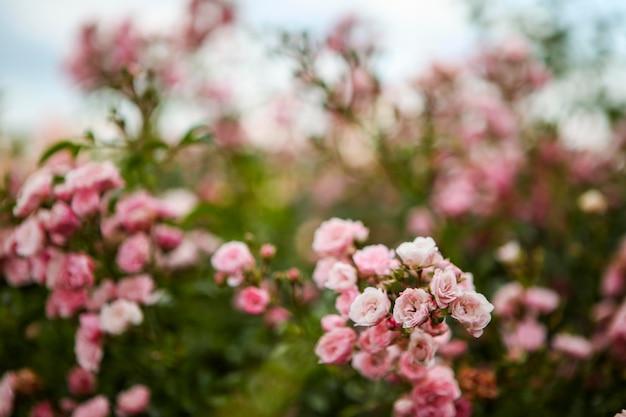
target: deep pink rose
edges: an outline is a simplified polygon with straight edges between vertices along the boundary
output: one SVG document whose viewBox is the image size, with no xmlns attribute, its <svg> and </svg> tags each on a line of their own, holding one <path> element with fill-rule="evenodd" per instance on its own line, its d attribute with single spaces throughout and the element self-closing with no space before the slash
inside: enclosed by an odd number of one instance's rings
<svg viewBox="0 0 626 417">
<path fill-rule="evenodd" d="M 94 392 L 96 385 L 96 379 L 94 374 L 85 369 L 81 367 L 74 367 L 69 371 L 67 378 L 67 382 L 68 388 L 71 394 L 76 395 L 86 395 Z"/>
<path fill-rule="evenodd" d="M 172 250 L 179 246 L 183 240 L 184 234 L 181 229 L 163 224 L 159 224 L 154 226 L 153 230 L 155 242 L 159 247 L 165 250 Z"/>
<path fill-rule="evenodd" d="M 315 348 L 315 352 L 321 363 L 330 364 L 345 364 L 351 359 L 354 346 L 357 337 L 355 332 L 351 328 L 343 327 L 336 328 L 324 334 L 318 341 Z"/>
<path fill-rule="evenodd" d="M 94 189 L 80 189 L 73 194 L 71 202 L 71 209 L 78 217 L 83 218 L 98 213 L 100 210 L 100 195 L 98 191 Z"/>
<path fill-rule="evenodd" d="M 93 286 L 95 264 L 92 258 L 85 254 L 81 253 L 70 253 L 64 254 L 59 252 L 54 254 L 48 262 L 46 276 L 46 284 L 48 288 L 57 288 L 74 289 L 87 288 Z"/>
<path fill-rule="evenodd" d="M 266 309 L 270 301 L 270 296 L 267 290 L 258 287 L 250 286 L 241 290 L 236 294 L 234 302 L 236 308 L 249 314 L 257 315 L 263 313 Z"/>
<path fill-rule="evenodd" d="M 29 417 L 54 417 L 54 412 L 51 404 L 47 401 L 43 401 L 36 404 L 30 412 Z"/>
</svg>

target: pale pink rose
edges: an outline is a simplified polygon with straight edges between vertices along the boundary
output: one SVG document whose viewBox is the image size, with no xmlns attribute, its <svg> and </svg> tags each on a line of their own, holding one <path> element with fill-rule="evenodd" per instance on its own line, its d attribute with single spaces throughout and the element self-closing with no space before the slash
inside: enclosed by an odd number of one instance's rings
<svg viewBox="0 0 626 417">
<path fill-rule="evenodd" d="M 509 349 L 514 357 L 523 352 L 530 352 L 538 350 L 545 345 L 547 330 L 544 326 L 533 319 L 527 318 L 517 324 L 516 328 L 512 331 L 504 334 L 503 339 L 505 344 Z"/>
<path fill-rule="evenodd" d="M 457 286 L 457 279 L 454 271 L 448 268 L 444 270 L 436 269 L 432 279 L 429 285 L 430 290 L 439 308 L 445 308 L 451 302 L 455 300 L 462 292 Z"/>
<path fill-rule="evenodd" d="M 412 208 L 409 214 L 406 227 L 407 231 L 413 235 L 428 235 L 432 233 L 435 226 L 435 222 L 432 214 L 427 208 L 423 207 Z"/>
<path fill-rule="evenodd" d="M 395 302 L 393 313 L 394 320 L 405 328 L 415 327 L 425 322 L 429 317 L 431 311 L 435 309 L 435 304 L 432 296 L 422 289 L 408 288 L 402 292 Z"/>
<path fill-rule="evenodd" d="M 215 270 L 229 274 L 237 274 L 243 271 L 252 269 L 256 264 L 255 260 L 248 247 L 244 242 L 233 241 L 224 244 L 215 252 L 211 259 L 211 263 Z"/>
<path fill-rule="evenodd" d="M 81 367 L 75 367 L 70 370 L 67 376 L 67 382 L 68 388 L 70 393 L 74 395 L 86 395 L 94 392 L 96 385 L 96 379 L 94 374 L 85 369 Z"/>
<path fill-rule="evenodd" d="M 396 269 L 399 265 L 398 261 L 394 258 L 394 252 L 385 246 L 380 244 L 367 246 L 360 250 L 357 250 L 353 256 L 353 260 L 359 271 L 364 275 L 379 275 L 379 276 L 391 274 L 392 269 Z"/>
<path fill-rule="evenodd" d="M 516 241 L 510 241 L 505 244 L 497 249 L 496 254 L 496 259 L 501 262 L 505 264 L 511 264 L 519 260 L 522 254 L 520 244 Z"/>
<path fill-rule="evenodd" d="M 343 317 L 349 317 L 350 308 L 355 299 L 359 296 L 360 293 L 356 287 L 351 289 L 343 292 L 337 297 L 336 301 L 335 306 L 337 310 Z"/>
<path fill-rule="evenodd" d="M 105 417 L 109 415 L 109 401 L 102 394 L 93 398 L 88 401 L 82 403 L 75 408 L 71 416 L 72 417 Z"/>
<path fill-rule="evenodd" d="M 467 342 L 460 340 L 456 339 L 450 341 L 447 343 L 439 346 L 438 350 L 438 354 L 442 357 L 452 359 L 457 358 L 463 355 L 467 352 L 468 346 Z"/>
<path fill-rule="evenodd" d="M 554 291 L 546 288 L 538 287 L 527 288 L 523 296 L 523 303 L 530 309 L 542 313 L 550 313 L 558 307 L 560 300 L 558 294 Z"/>
<path fill-rule="evenodd" d="M 183 241 L 187 240 L 191 241 L 196 247 L 200 253 L 207 254 L 212 254 L 218 249 L 222 242 L 219 238 L 212 234 L 201 229 L 195 229 L 186 233 L 186 239 Z"/>
<path fill-rule="evenodd" d="M 116 257 L 116 262 L 121 270 L 127 273 L 137 273 L 143 269 L 150 259 L 151 251 L 151 241 L 147 234 L 141 232 L 133 235 L 123 242 L 118 249 Z"/>
<path fill-rule="evenodd" d="M 89 162 L 68 172 L 65 177 L 65 181 L 64 186 L 73 192 L 80 190 L 93 190 L 102 193 L 109 190 L 122 187 L 124 182 L 119 173 L 119 170 L 108 160 L 103 162 Z"/>
<path fill-rule="evenodd" d="M 117 284 L 117 297 L 142 304 L 153 304 L 156 300 L 154 291 L 155 285 L 151 275 L 143 274 L 121 280 Z"/>
<path fill-rule="evenodd" d="M 434 360 L 438 347 L 437 343 L 431 335 L 417 328 L 413 330 L 410 336 L 408 351 L 412 358 L 412 362 L 428 367 L 434 363 Z"/>
<path fill-rule="evenodd" d="M 43 401 L 36 404 L 30 412 L 29 417 L 54 417 L 54 412 L 51 404 L 47 401 Z"/>
<path fill-rule="evenodd" d="M 76 333 L 75 344 L 75 352 L 78 364 L 87 371 L 94 372 L 98 372 L 101 360 L 103 356 L 103 350 L 101 345 L 102 331 L 100 324 L 98 315 L 92 313 L 88 314 L 82 314 L 80 317 L 80 325 Z"/>
<path fill-rule="evenodd" d="M 186 189 L 173 189 L 168 191 L 160 198 L 160 203 L 163 211 L 168 212 L 172 218 L 178 219 L 182 219 L 192 212 L 198 204 L 198 196 L 194 193 Z"/>
<path fill-rule="evenodd" d="M 618 265 L 610 265 L 603 274 L 601 284 L 601 291 L 603 296 L 608 297 L 617 297 L 622 294 L 623 294 L 626 286 L 626 280 L 624 276 L 623 269 Z"/>
<path fill-rule="evenodd" d="M 414 382 L 424 379 L 427 375 L 427 367 L 417 361 L 415 357 L 411 352 L 406 351 L 401 354 L 398 364 L 398 372 L 400 376 L 409 381 Z"/>
<path fill-rule="evenodd" d="M 369 232 L 360 221 L 355 222 L 351 220 L 344 220 L 337 218 L 332 218 L 323 222 L 315 232 L 312 246 L 314 251 L 319 255 L 324 256 L 333 256 L 340 257 L 348 252 L 353 246 L 354 241 L 361 241 L 366 240 Z"/>
<path fill-rule="evenodd" d="M 64 318 L 68 318 L 72 316 L 86 305 L 88 297 L 86 289 L 74 289 L 58 287 L 52 290 L 48 297 L 46 304 L 46 316 L 49 318 L 59 317 Z"/>
<path fill-rule="evenodd" d="M 47 272 L 50 260 L 55 257 L 58 251 L 51 247 L 47 247 L 41 251 L 37 254 L 29 258 L 31 274 L 33 281 L 41 285 L 45 284 Z"/>
<path fill-rule="evenodd" d="M 5 372 L 0 380 L 0 417 L 8 417 L 12 414 L 15 396 L 14 388 L 15 382 L 15 374 L 12 372 Z"/>
<path fill-rule="evenodd" d="M 316 265 L 312 276 L 318 288 L 324 288 L 327 281 L 330 269 L 337 263 L 337 259 L 330 257 L 319 259 Z"/>
<path fill-rule="evenodd" d="M 355 268 L 344 262 L 336 262 L 330 269 L 328 272 L 328 278 L 325 284 L 326 287 L 337 292 L 342 292 L 356 287 L 357 281 L 357 272 Z"/>
<path fill-rule="evenodd" d="M 360 351 L 353 354 L 352 361 L 352 367 L 365 377 L 374 380 L 380 379 L 391 371 L 393 364 L 393 358 L 386 349 L 376 353 L 372 353 L 365 351 Z"/>
<path fill-rule="evenodd" d="M 440 405 L 443 406 L 442 411 L 447 411 L 446 404 L 451 404 L 462 395 L 453 371 L 449 367 L 442 365 L 436 365 L 428 369 L 426 377 L 415 385 L 411 393 L 412 398 L 416 402 L 417 408 Z M 454 407 L 452 407 L 452 414 L 445 413 L 433 415 L 450 416 L 454 416 Z"/>
<path fill-rule="evenodd" d="M 134 302 L 122 299 L 118 299 L 109 304 L 103 306 L 100 312 L 100 327 L 107 333 L 116 335 L 124 333 L 130 325 L 140 325 L 143 321 L 143 314 L 138 305 Z"/>
<path fill-rule="evenodd" d="M 474 277 L 472 273 L 468 272 L 462 272 L 458 280 L 457 288 L 462 291 L 476 291 L 474 284 Z"/>
<path fill-rule="evenodd" d="M 396 253 L 404 264 L 416 268 L 422 268 L 430 266 L 443 259 L 434 240 L 430 237 L 418 237 L 412 242 L 404 242 L 396 249 Z"/>
<path fill-rule="evenodd" d="M 98 213 L 100 210 L 100 205 L 101 201 L 99 192 L 94 189 L 80 189 L 73 194 L 71 202 L 71 209 L 78 217 L 83 218 Z"/>
<path fill-rule="evenodd" d="M 276 247 L 273 245 L 269 244 L 265 243 L 267 244 L 263 244 L 259 252 L 261 257 L 265 259 L 270 259 L 274 257 L 276 253 Z"/>
<path fill-rule="evenodd" d="M 551 346 L 554 351 L 562 353 L 578 359 L 586 359 L 590 357 L 593 351 L 591 342 L 584 337 L 563 333 L 559 333 L 553 337 Z"/>
<path fill-rule="evenodd" d="M 354 322 L 356 326 L 371 326 L 376 324 L 386 317 L 390 310 L 391 303 L 387 295 L 383 290 L 371 287 L 368 287 L 359 295 L 355 298 L 350 307 L 349 314 L 349 318 Z"/>
<path fill-rule="evenodd" d="M 43 228 L 36 216 L 30 216 L 25 220 L 15 229 L 14 233 L 15 251 L 17 255 L 24 257 L 28 257 L 32 256 L 42 249 L 45 242 L 45 236 Z"/>
<path fill-rule="evenodd" d="M 160 218 L 164 217 L 163 208 L 160 202 L 155 198 L 151 196 L 145 191 L 138 191 L 133 194 L 128 196 L 116 204 L 115 216 L 120 224 L 129 232 L 133 233 L 141 231 L 148 231 L 155 222 Z"/>
<path fill-rule="evenodd" d="M 2 270 L 8 284 L 15 287 L 24 286 L 32 283 L 30 265 L 27 259 L 15 257 L 8 257 L 2 263 Z"/>
<path fill-rule="evenodd" d="M 615 416 L 613 417 L 626 417 L 626 409 L 624 409 L 619 413 L 615 414 Z"/>
<path fill-rule="evenodd" d="M 287 322 L 292 316 L 290 312 L 286 308 L 276 306 L 269 309 L 264 317 L 264 322 L 267 326 L 271 328 L 275 328 Z"/>
<path fill-rule="evenodd" d="M 189 238 L 184 238 L 180 244 L 174 249 L 158 258 L 157 259 L 158 264 L 168 269 L 174 270 L 189 267 L 197 264 L 200 255 L 199 248 L 193 240 Z"/>
<path fill-rule="evenodd" d="M 382 320 L 379 324 L 368 328 L 361 332 L 358 339 L 358 345 L 361 350 L 371 353 L 377 353 L 386 349 L 391 343 L 394 337 L 394 332 L 390 331 L 386 320 Z"/>
<path fill-rule="evenodd" d="M 336 328 L 324 334 L 318 341 L 315 348 L 315 352 L 321 363 L 330 364 L 344 364 L 350 361 L 357 336 L 355 332 L 351 328 L 343 327 Z"/>
<path fill-rule="evenodd" d="M 38 208 L 43 200 L 50 196 L 52 189 L 52 175 L 50 172 L 42 171 L 37 171 L 28 178 L 18 193 L 17 197 L 16 204 L 13 210 L 13 215 L 20 217 L 24 217 L 31 213 Z"/>
<path fill-rule="evenodd" d="M 165 250 L 172 250 L 179 246 L 183 240 L 184 234 L 181 229 L 163 224 L 159 224 L 154 226 L 153 231 L 156 244 L 161 248 Z"/>
<path fill-rule="evenodd" d="M 446 322 L 445 323 L 445 318 L 439 323 L 434 326 L 432 320 L 427 320 L 419 326 L 421 329 L 429 334 L 434 337 L 444 335 L 450 333 L 450 329 Z"/>
<path fill-rule="evenodd" d="M 504 317 L 511 317 L 517 312 L 518 308 L 524 294 L 524 289 L 518 282 L 512 282 L 500 287 L 493 297 L 493 303 L 496 315 Z"/>
<path fill-rule="evenodd" d="M 143 385 L 135 385 L 129 389 L 118 394 L 116 408 L 116 414 L 121 417 L 131 416 L 143 413 L 147 410 L 150 400 L 150 392 L 149 388 Z"/>
<path fill-rule="evenodd" d="M 346 319 L 339 315 L 333 314 L 322 317 L 321 322 L 321 326 L 324 331 L 327 332 L 335 328 L 344 327 L 346 326 Z"/>
<path fill-rule="evenodd" d="M 94 274 L 95 264 L 93 259 L 87 255 L 82 253 L 54 253 L 48 264 L 46 274 L 46 283 L 47 287 L 52 289 L 57 288 L 76 289 L 92 287 L 94 282 Z"/>
<path fill-rule="evenodd" d="M 56 201 L 49 211 L 40 211 L 39 216 L 44 227 L 49 233 L 62 235 L 68 237 L 72 235 L 81 225 L 80 220 L 68 205 L 62 201 Z"/>
<path fill-rule="evenodd" d="M 109 279 L 104 279 L 98 287 L 92 289 L 88 300 L 86 304 L 86 308 L 91 311 L 99 311 L 102 307 L 104 305 L 111 300 L 117 297 L 117 291 L 115 283 Z"/>
<path fill-rule="evenodd" d="M 78 405 L 78 403 L 74 400 L 70 398 L 66 397 L 59 399 L 59 406 L 60 410 L 65 414 L 62 415 L 68 415 L 75 410 Z"/>
<path fill-rule="evenodd" d="M 626 302 L 624 302 L 619 308 L 614 315 L 607 331 L 608 336 L 612 340 L 626 340 Z"/>
<path fill-rule="evenodd" d="M 412 399 L 410 395 L 404 395 L 395 401 L 393 407 L 393 417 L 415 417 L 415 403 Z"/>
<path fill-rule="evenodd" d="M 450 315 L 461 323 L 473 337 L 480 337 L 484 329 L 491 320 L 491 313 L 495 307 L 488 302 L 484 295 L 473 291 L 466 291 L 449 305 Z"/>
<path fill-rule="evenodd" d="M 237 292 L 235 296 L 234 303 L 235 307 L 241 311 L 254 315 L 262 314 L 266 309 L 270 301 L 270 295 L 267 290 L 259 287 L 249 286 Z"/>
</svg>

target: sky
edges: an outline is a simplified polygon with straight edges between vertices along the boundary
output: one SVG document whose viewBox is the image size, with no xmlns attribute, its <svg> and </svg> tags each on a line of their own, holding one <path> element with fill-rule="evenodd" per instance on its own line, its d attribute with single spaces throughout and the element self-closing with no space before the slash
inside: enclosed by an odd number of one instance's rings
<svg viewBox="0 0 626 417">
<path fill-rule="evenodd" d="M 140 24 L 151 30 L 166 30 L 174 25 L 182 14 L 184 2 L 180 0 L 56 0 L 52 1 L 32 0 L 0 0 L 0 133 L 28 135 L 51 122 L 72 120 L 84 112 L 85 99 L 63 71 L 63 62 L 71 53 L 80 25 L 86 21 L 117 22 L 127 17 L 135 17 Z M 461 0 L 366 0 L 240 0 L 238 4 L 241 18 L 248 27 L 268 34 L 277 29 L 308 30 L 314 33 L 322 33 L 342 16 L 350 13 L 362 16 L 375 24 L 386 52 L 380 61 L 383 78 L 408 77 L 434 59 L 448 58 L 461 55 L 471 47 L 474 38 Z"/>
</svg>

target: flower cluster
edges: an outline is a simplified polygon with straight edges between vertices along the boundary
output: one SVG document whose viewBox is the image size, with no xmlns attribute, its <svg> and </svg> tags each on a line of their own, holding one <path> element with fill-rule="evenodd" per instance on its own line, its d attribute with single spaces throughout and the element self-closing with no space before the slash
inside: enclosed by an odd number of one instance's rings
<svg viewBox="0 0 626 417">
<path fill-rule="evenodd" d="M 368 230 L 359 222 L 334 218 L 323 223 L 314 234 L 313 249 L 321 257 L 314 272 L 314 279 L 319 287 L 324 287 L 337 293 L 336 306 L 338 314 L 324 316 L 322 323 L 325 334 L 319 339 L 315 351 L 322 364 L 350 364 L 362 375 L 371 379 L 398 378 L 412 385 L 411 393 L 396 401 L 395 410 L 397 416 L 456 415 L 454 402 L 461 394 L 452 370 L 440 361 L 437 354 L 455 356 L 463 352 L 464 346 L 450 340 L 451 332 L 445 318 L 449 316 L 461 323 L 472 336 L 479 337 L 491 319 L 492 304 L 481 294 L 475 291 L 472 274 L 464 272 L 442 256 L 434 240 L 429 237 L 418 237 L 413 241 L 400 244 L 394 251 L 381 244 L 356 248 L 368 236 Z"/>
</svg>

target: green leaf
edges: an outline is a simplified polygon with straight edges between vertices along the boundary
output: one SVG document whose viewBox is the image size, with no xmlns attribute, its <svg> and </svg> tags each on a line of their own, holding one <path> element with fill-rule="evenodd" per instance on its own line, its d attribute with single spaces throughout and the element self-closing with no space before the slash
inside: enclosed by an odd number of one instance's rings
<svg viewBox="0 0 626 417">
<path fill-rule="evenodd" d="M 47 149 L 42 155 L 39 160 L 38 164 L 41 165 L 51 157 L 57 153 L 64 150 L 68 150 L 74 158 L 78 154 L 83 147 L 83 145 L 68 140 L 56 143 Z"/>
<path fill-rule="evenodd" d="M 207 125 L 196 125 L 188 130 L 181 140 L 180 139 L 179 146 L 182 147 L 187 146 L 195 144 L 203 144 L 208 145 L 213 143 L 214 136 Z"/>
</svg>

